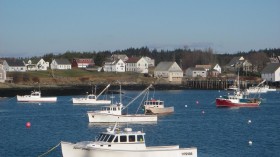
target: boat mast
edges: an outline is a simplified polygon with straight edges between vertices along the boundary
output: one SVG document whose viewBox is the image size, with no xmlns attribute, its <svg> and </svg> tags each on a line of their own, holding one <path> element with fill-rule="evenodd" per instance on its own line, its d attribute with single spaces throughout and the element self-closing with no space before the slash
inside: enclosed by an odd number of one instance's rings
<svg viewBox="0 0 280 157">
<path fill-rule="evenodd" d="M 107 88 L 104 88 L 102 92 L 96 97 L 96 99 L 106 90 L 110 87 L 110 84 L 109 84 L 105 87 Z"/>
<path fill-rule="evenodd" d="M 120 93 L 119 91 L 120 97 L 119 95 L 120 99 L 120 104 L 122 104 L 122 98 L 121 87 L 121 83 L 120 86 Z"/>
<path fill-rule="evenodd" d="M 148 89 L 152 87 L 152 84 L 149 85 L 149 86 L 138 95 L 132 100 L 124 107 L 121 109 L 124 110 L 126 108 L 133 102 L 143 94 L 148 90 L 150 90 Z"/>
<path fill-rule="evenodd" d="M 238 69 L 238 75 L 237 82 L 238 80 L 237 84 L 237 88 L 239 89 L 237 89 L 239 93 L 240 89 L 239 78 L 239 67 Z"/>
</svg>

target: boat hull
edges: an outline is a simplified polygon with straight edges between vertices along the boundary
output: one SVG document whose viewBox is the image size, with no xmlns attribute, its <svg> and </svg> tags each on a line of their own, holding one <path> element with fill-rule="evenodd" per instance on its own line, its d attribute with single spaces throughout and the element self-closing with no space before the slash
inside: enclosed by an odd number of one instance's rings
<svg viewBox="0 0 280 157">
<path fill-rule="evenodd" d="M 112 144 L 111 148 L 105 146 L 102 148 L 87 148 L 89 149 L 81 148 L 74 148 L 75 144 L 67 142 L 61 142 L 61 146 L 62 152 L 63 157 L 181 157 L 185 156 L 192 157 L 197 157 L 197 148 L 182 148 L 170 146 L 148 147 L 138 150 L 132 150 L 114 149 Z"/>
<path fill-rule="evenodd" d="M 17 101 L 20 102 L 55 102 L 57 101 L 57 97 L 40 97 L 36 98 L 28 96 L 17 96 Z"/>
<path fill-rule="evenodd" d="M 75 105 L 76 103 L 79 104 L 89 104 L 98 105 L 99 104 L 100 105 L 111 104 L 111 100 L 93 100 L 81 98 L 73 98 L 72 100 Z"/>
<path fill-rule="evenodd" d="M 174 112 L 174 107 L 169 107 L 159 108 L 153 107 L 155 108 L 147 108 L 146 110 L 146 114 L 169 114 Z"/>
<path fill-rule="evenodd" d="M 260 103 L 260 101 L 246 102 L 233 102 L 229 100 L 225 99 L 217 98 L 216 101 L 216 106 L 219 107 L 259 107 Z"/>
<path fill-rule="evenodd" d="M 104 114 L 100 113 L 88 112 L 87 115 L 88 113 L 89 122 L 92 123 L 96 122 L 97 123 L 110 123 L 121 122 L 119 123 L 126 122 L 157 122 L 157 117 L 156 115 L 152 115 L 136 114 L 122 115 Z"/>
</svg>

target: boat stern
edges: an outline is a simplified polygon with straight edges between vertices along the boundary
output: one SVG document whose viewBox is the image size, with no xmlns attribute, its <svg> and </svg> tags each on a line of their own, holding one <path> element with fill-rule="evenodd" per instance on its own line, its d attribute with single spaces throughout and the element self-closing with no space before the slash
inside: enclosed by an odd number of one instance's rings
<svg viewBox="0 0 280 157">
<path fill-rule="evenodd" d="M 179 149 L 180 151 L 180 155 L 178 156 L 185 157 L 197 157 L 198 156 L 197 153 L 197 148 L 196 147 L 193 147 L 189 148 L 185 148 Z"/>
</svg>

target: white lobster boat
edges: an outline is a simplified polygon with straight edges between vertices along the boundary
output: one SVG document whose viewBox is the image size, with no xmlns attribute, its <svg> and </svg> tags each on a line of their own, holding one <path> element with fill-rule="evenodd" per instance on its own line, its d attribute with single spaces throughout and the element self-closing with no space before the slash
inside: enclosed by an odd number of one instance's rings
<svg viewBox="0 0 280 157">
<path fill-rule="evenodd" d="M 174 112 L 174 108 L 173 106 L 171 107 L 165 107 L 164 105 L 164 101 L 160 100 L 153 99 L 145 101 L 143 107 L 144 105 L 145 114 L 169 114 Z"/>
<path fill-rule="evenodd" d="M 72 98 L 73 103 L 76 104 L 89 104 L 98 105 L 96 104 L 102 105 L 111 104 L 111 100 L 102 100 L 98 99 L 103 92 L 107 89 L 108 89 L 110 85 L 111 84 L 107 85 L 105 89 L 103 89 L 103 91 L 98 95 L 97 96 L 94 94 L 93 93 L 91 94 L 86 95 L 86 97 L 82 98 Z"/>
<path fill-rule="evenodd" d="M 247 91 L 249 94 L 256 93 L 265 93 L 273 91 L 276 91 L 276 88 L 270 88 L 269 85 L 263 85 L 266 80 L 264 80 L 256 86 L 249 87 L 247 90 Z"/>
<path fill-rule="evenodd" d="M 122 111 L 128 107 L 131 103 L 148 90 L 152 85 L 151 85 L 148 87 L 143 91 L 135 98 L 124 107 L 122 103 L 121 102 L 116 104 L 112 104 L 108 106 L 102 107 L 101 106 L 101 110 L 93 111 L 89 111 L 87 112 L 89 120 L 89 122 L 94 123 L 106 123 L 125 122 L 157 122 L 157 115 L 153 115 L 137 114 L 123 114 L 123 112 Z M 120 93 L 120 101 L 121 99 L 121 91 Z"/>
<path fill-rule="evenodd" d="M 30 95 L 22 95 L 24 96 L 17 95 L 17 101 L 20 102 L 55 102 L 57 101 L 57 97 L 41 97 L 41 91 L 32 91 Z"/>
<path fill-rule="evenodd" d="M 108 127 L 107 132 L 101 133 L 95 141 L 86 141 L 75 143 L 65 142 L 61 141 L 62 156 L 65 157 L 181 157 L 185 156 L 192 157 L 197 157 L 197 147 L 185 148 L 180 148 L 179 145 L 163 146 L 159 146 L 147 147 L 145 143 L 145 133 L 141 131 L 134 131 L 130 128 L 126 128 L 122 131 L 118 129 L 116 126 L 112 129 Z"/>
<path fill-rule="evenodd" d="M 155 115 L 136 114 L 122 114 L 122 110 L 125 108 L 123 106 L 120 102 L 119 104 L 115 104 L 107 106 L 101 107 L 101 110 L 95 111 L 89 111 L 87 112 L 89 121 L 91 123 L 103 123 L 128 122 L 157 122 L 157 116 Z"/>
</svg>

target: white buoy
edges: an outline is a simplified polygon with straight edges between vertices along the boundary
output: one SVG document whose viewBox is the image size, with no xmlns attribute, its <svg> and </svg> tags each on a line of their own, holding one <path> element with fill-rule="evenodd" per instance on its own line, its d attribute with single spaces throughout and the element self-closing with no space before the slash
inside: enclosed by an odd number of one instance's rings
<svg viewBox="0 0 280 157">
<path fill-rule="evenodd" d="M 252 123 L 251 122 L 251 120 L 248 120 L 248 124 Z"/>
<path fill-rule="evenodd" d="M 251 144 L 253 143 L 250 139 L 248 143 L 249 145 L 253 145 Z"/>
<path fill-rule="evenodd" d="M 185 105 L 185 107 L 188 107 L 188 105 Z"/>
</svg>

